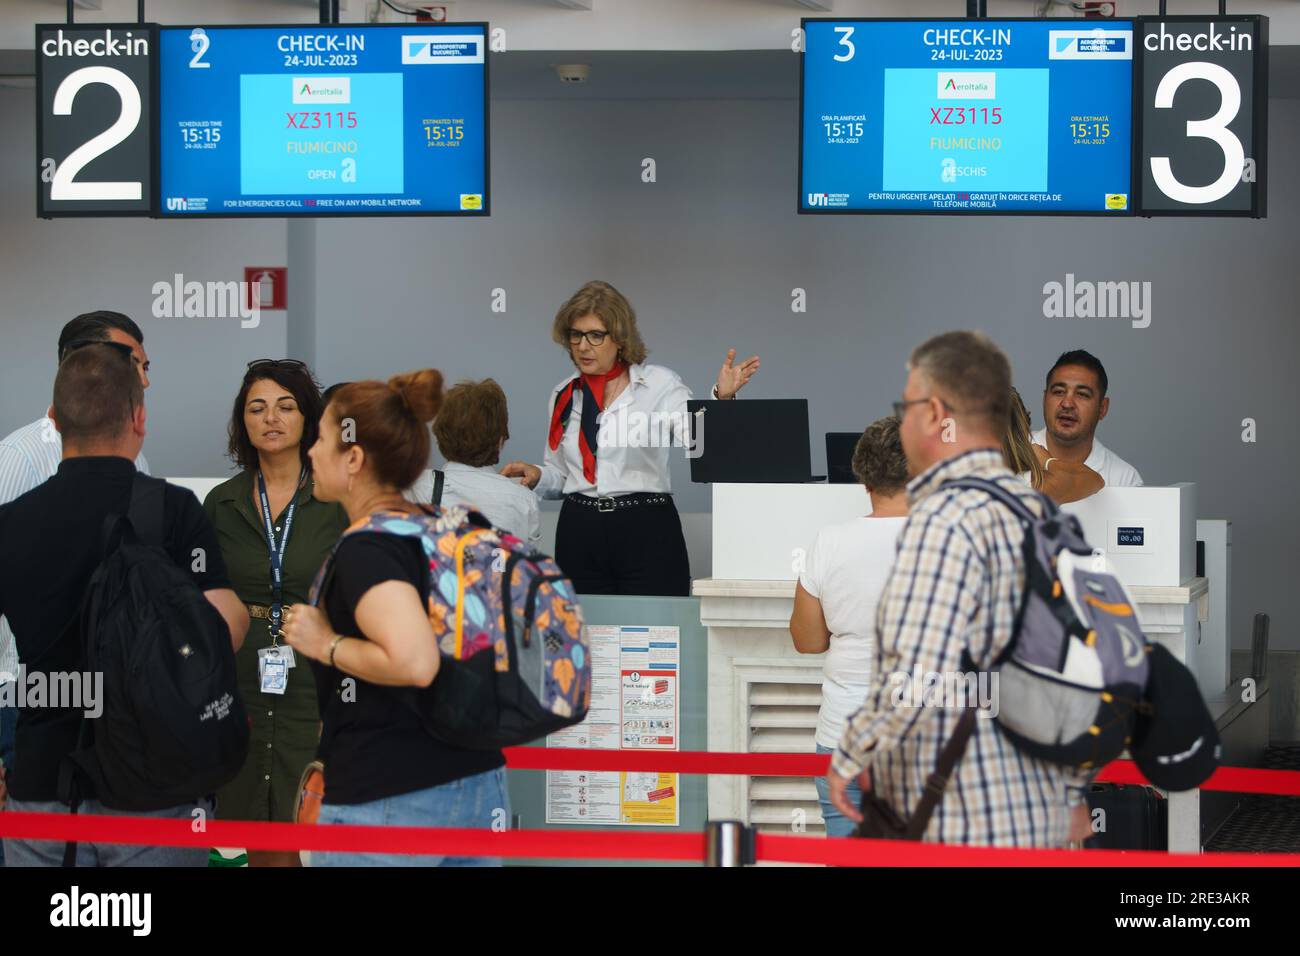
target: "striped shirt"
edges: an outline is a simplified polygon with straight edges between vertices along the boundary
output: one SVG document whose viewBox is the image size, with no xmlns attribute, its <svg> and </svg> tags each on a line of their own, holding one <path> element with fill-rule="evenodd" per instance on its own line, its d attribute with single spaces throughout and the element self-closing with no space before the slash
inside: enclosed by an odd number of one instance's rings
<svg viewBox="0 0 1300 956">
<path fill-rule="evenodd" d="M 1025 587 L 1022 525 L 1011 511 L 979 490 L 940 489 L 942 483 L 968 475 L 994 480 L 1023 499 L 1034 513 L 1042 513 L 1040 496 L 1005 467 L 998 449 L 976 449 L 936 464 L 907 485 L 911 512 L 898 540 L 896 559 L 878 608 L 876 666 L 868 699 L 849 721 L 832 764 L 837 774 L 847 779 L 870 767 L 873 790 L 902 816 L 912 813 L 942 748 L 954 733 L 963 705 L 954 693 L 935 702 L 934 680 L 962 676 L 964 650 L 982 668 L 1010 643 Z M 1003 846 L 1061 846 L 1067 841 L 1071 803 L 1076 803 L 1083 780 L 1066 769 L 1022 754 L 982 712 L 964 754 L 930 820 L 924 839 L 949 843 Z M 978 695 L 983 705 L 997 690 L 990 681 Z"/>
<path fill-rule="evenodd" d="M 62 459 L 61 437 L 50 418 L 42 417 L 0 439 L 0 505 L 15 500 L 43 483 L 55 474 Z M 16 675 L 18 664 L 16 645 L 7 619 L 0 617 L 0 675 Z M 137 468 L 145 474 L 149 474 L 146 460 L 142 453 L 136 460 Z"/>
</svg>

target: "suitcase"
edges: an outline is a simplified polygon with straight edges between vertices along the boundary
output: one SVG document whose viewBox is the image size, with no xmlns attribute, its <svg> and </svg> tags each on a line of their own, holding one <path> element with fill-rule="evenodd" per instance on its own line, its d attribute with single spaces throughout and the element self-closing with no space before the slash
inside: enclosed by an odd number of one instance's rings
<svg viewBox="0 0 1300 956">
<path fill-rule="evenodd" d="M 1094 828 L 1102 827 L 1084 842 L 1085 848 L 1128 850 L 1145 850 L 1168 851 L 1168 802 L 1160 792 L 1151 787 L 1135 785 L 1107 784 L 1094 784 L 1086 796 Z"/>
</svg>

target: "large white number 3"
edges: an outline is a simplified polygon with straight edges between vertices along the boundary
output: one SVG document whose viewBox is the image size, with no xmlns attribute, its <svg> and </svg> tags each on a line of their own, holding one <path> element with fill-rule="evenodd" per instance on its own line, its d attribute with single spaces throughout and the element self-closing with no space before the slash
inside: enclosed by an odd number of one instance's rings
<svg viewBox="0 0 1300 956">
<path fill-rule="evenodd" d="M 847 48 L 847 53 L 843 55 L 836 54 L 833 58 L 835 61 L 844 62 L 852 60 L 856 52 L 855 47 L 850 38 L 855 31 L 855 27 L 834 27 L 836 33 L 840 34 L 839 45 L 843 46 Z"/>
<path fill-rule="evenodd" d="M 1224 170 L 1215 182 L 1205 186 L 1187 186 L 1175 178 L 1168 157 L 1151 157 L 1151 171 L 1157 185 L 1164 194 L 1175 201 L 1190 204 L 1212 203 L 1227 196 L 1241 180 L 1245 160 L 1243 144 L 1226 126 L 1237 116 L 1241 101 L 1240 86 L 1231 73 L 1220 65 L 1204 62 L 1194 62 L 1177 65 L 1160 80 L 1154 99 L 1154 107 L 1164 109 L 1171 108 L 1177 88 L 1190 79 L 1204 79 L 1215 84 L 1220 93 L 1221 104 L 1217 113 L 1208 119 L 1187 121 L 1186 136 L 1211 139 L 1220 147 L 1224 155 Z"/>
<path fill-rule="evenodd" d="M 122 108 L 118 119 L 106 130 L 74 150 L 56 169 L 51 185 L 50 200 L 140 200 L 142 196 L 142 182 L 76 182 L 75 177 L 86 165 L 126 140 L 138 125 L 142 111 L 140 94 L 133 82 L 122 71 L 102 66 L 91 66 L 74 71 L 61 82 L 55 93 L 52 110 L 54 115 L 70 115 L 75 97 L 84 86 L 100 83 L 112 87 L 121 100 Z"/>
</svg>

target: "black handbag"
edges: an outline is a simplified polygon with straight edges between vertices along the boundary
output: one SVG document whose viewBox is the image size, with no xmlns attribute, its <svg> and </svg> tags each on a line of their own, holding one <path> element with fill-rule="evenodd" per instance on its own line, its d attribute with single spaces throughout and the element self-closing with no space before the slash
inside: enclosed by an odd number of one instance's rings
<svg viewBox="0 0 1300 956">
<path fill-rule="evenodd" d="M 861 806 L 862 820 L 854 834 L 858 838 L 919 841 L 924 834 L 934 810 L 946 789 L 951 773 L 963 755 L 973 730 L 976 717 L 976 708 L 966 708 L 955 731 L 939 755 L 934 772 L 928 777 L 921 799 L 910 817 L 905 820 L 890 806 L 870 790 L 864 791 Z"/>
</svg>

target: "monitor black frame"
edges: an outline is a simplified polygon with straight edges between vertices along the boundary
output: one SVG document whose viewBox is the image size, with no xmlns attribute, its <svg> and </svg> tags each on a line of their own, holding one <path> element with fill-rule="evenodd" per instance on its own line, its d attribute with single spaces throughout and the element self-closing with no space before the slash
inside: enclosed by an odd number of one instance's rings
<svg viewBox="0 0 1300 956">
<path fill-rule="evenodd" d="M 847 208 L 804 209 L 804 126 L 807 25 L 814 22 L 853 23 L 957 23 L 984 24 L 1011 23 L 1052 23 L 1048 17 L 993 17 L 974 19 L 959 17 L 918 18 L 906 17 L 802 17 L 800 23 L 801 32 L 798 134 L 797 138 L 798 168 L 796 211 L 799 215 L 823 216 L 848 215 L 878 216 L 883 215 L 980 217 L 1016 216 L 1035 217 L 1081 217 L 1123 219 L 1136 218 L 1135 185 L 1139 168 L 1138 157 L 1139 87 L 1137 81 L 1137 55 L 1135 46 L 1130 68 L 1131 96 L 1130 174 L 1129 201 L 1125 210 L 1030 210 Z M 1106 18 L 1105 24 L 1128 24 L 1137 37 L 1137 17 Z M 1077 21 L 1062 18 L 1062 24 Z"/>
<path fill-rule="evenodd" d="M 1259 48 L 1255 51 L 1252 123 L 1253 137 L 1251 157 L 1262 158 L 1266 168 L 1268 160 L 1269 17 L 1259 14 L 1180 14 L 1176 15 L 1142 15 L 1134 18 L 1138 23 L 1249 22 L 1256 23 Z M 1257 181 L 1251 208 L 1247 210 L 1204 211 L 1192 209 L 1144 209 L 1145 193 L 1143 188 L 1144 168 L 1149 159 L 1145 154 L 1144 139 L 1139 128 L 1134 144 L 1136 161 L 1134 182 L 1138 199 L 1137 214 L 1140 218 L 1266 218 L 1267 167 Z M 1134 85 L 1137 102 L 1136 126 L 1140 127 L 1145 106 L 1142 100 L 1144 73 L 1144 66 L 1141 56 L 1135 62 Z"/>
<path fill-rule="evenodd" d="M 159 49 L 160 27 L 155 22 L 71 22 L 35 23 L 36 45 L 34 49 L 35 62 L 37 178 L 36 203 L 36 218 L 44 220 L 71 218 L 157 218 L 160 183 L 159 110 L 160 105 L 159 78 L 160 53 Z M 42 30 L 67 29 L 147 30 L 151 43 L 149 87 L 142 97 L 149 104 L 150 118 L 149 134 L 150 141 L 149 158 L 151 187 L 148 210 L 42 210 L 44 198 L 41 168 L 44 157 L 39 155 L 43 140 L 44 122 L 44 103 L 41 95 L 44 88 L 44 59 L 39 48 L 39 38 Z"/>
<path fill-rule="evenodd" d="M 273 219 L 313 219 L 412 218 L 432 217 L 474 219 L 490 218 L 491 212 L 491 156 L 490 43 L 491 35 L 489 20 L 422 24 L 412 23 L 314 23 L 310 22 L 235 24 L 166 24 L 159 27 L 155 69 L 157 73 L 155 115 L 155 124 L 160 123 L 162 90 L 161 57 L 161 31 L 224 30 L 315 30 L 339 32 L 360 29 L 400 29 L 408 31 L 432 27 L 442 30 L 448 28 L 483 28 L 484 201 L 482 210 L 418 211 L 374 211 L 352 212 L 340 211 L 318 212 L 228 212 L 166 213 L 162 201 L 162 145 L 158 124 L 154 128 L 155 170 L 155 185 L 153 218 L 171 221 L 194 219 L 266 220 Z"/>
</svg>

